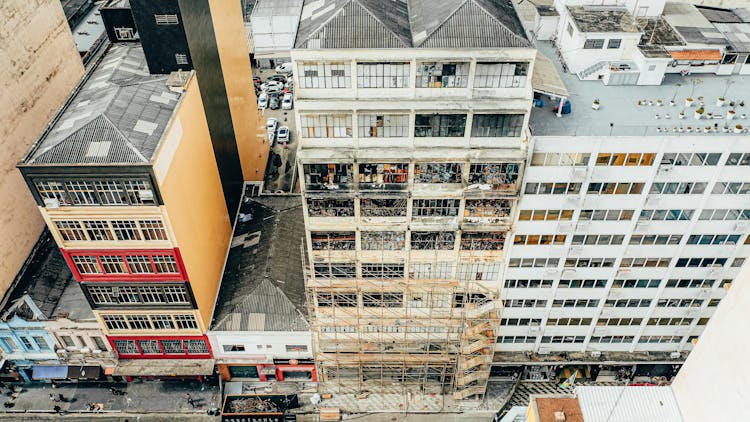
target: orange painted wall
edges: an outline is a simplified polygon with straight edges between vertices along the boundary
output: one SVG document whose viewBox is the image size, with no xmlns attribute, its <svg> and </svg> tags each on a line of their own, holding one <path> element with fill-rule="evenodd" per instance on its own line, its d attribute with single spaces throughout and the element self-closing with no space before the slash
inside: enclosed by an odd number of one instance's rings
<svg viewBox="0 0 750 422">
<path fill-rule="evenodd" d="M 204 325 L 204 331 L 210 323 L 210 319 L 221 278 L 227 249 L 230 242 L 232 230 L 206 121 L 197 80 L 194 75 L 188 83 L 181 103 L 156 155 L 154 166 L 166 211 L 183 258 L 190 282 Z"/>
<path fill-rule="evenodd" d="M 244 181 L 263 181 L 269 150 L 265 128 L 265 123 L 259 116 L 252 80 L 252 74 L 240 1 L 209 0 L 214 29 L 226 87 L 243 174 Z"/>
</svg>

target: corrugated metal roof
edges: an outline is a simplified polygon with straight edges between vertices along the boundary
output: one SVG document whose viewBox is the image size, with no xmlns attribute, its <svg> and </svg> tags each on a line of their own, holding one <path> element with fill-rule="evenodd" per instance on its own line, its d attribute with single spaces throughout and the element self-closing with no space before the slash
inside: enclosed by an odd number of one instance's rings
<svg viewBox="0 0 750 422">
<path fill-rule="evenodd" d="M 153 155 L 178 103 L 181 94 L 171 91 L 167 85 L 168 75 L 150 75 L 142 48 L 139 44 L 124 43 L 112 45 L 98 65 L 87 76 L 86 80 L 58 115 L 53 126 L 35 145 L 26 160 L 27 163 L 57 164 L 99 164 L 148 162 Z"/>
<path fill-rule="evenodd" d="M 459 1 L 411 0 L 305 0 L 295 43 L 295 48 L 396 48 L 413 47 L 436 48 L 455 48 L 530 47 L 529 43 L 511 0 L 463 0 Z"/>
<path fill-rule="evenodd" d="M 661 387 L 653 386 L 579 386 L 574 389 L 586 422 L 683 422 L 682 417 L 671 387 L 665 386 Z"/>
</svg>

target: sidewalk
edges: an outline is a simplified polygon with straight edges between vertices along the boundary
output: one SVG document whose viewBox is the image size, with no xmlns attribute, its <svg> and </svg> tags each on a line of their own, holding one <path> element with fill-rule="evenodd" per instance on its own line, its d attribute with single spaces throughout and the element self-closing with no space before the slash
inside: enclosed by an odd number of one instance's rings
<svg viewBox="0 0 750 422">
<path fill-rule="evenodd" d="M 206 409 L 220 407 L 220 399 L 217 385 L 213 384 L 179 380 L 181 381 L 140 381 L 129 383 L 94 383 L 64 384 L 52 389 L 50 384 L 39 383 L 25 384 L 18 398 L 14 401 L 15 406 L 9 409 L 0 406 L 0 418 L 6 415 L 13 415 L 20 419 L 19 413 L 30 412 L 51 412 L 56 405 L 69 414 L 81 413 L 91 418 L 95 413 L 88 410 L 87 403 L 100 403 L 104 405 L 102 413 L 111 415 L 120 414 L 169 413 L 202 415 L 206 416 Z M 50 394 L 62 394 L 66 401 L 56 402 L 50 399 Z M 185 397 L 186 392 L 191 395 L 196 404 L 195 408 L 190 407 Z M 127 393 L 123 395 L 113 395 L 109 387 L 114 387 Z M 8 402 L 7 388 L 4 388 L 0 400 L 4 403 Z"/>
</svg>

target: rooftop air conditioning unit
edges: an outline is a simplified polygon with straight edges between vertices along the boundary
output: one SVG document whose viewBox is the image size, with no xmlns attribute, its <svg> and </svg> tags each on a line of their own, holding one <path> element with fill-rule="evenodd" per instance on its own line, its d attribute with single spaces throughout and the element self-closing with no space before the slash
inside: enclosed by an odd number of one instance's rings
<svg viewBox="0 0 750 422">
<path fill-rule="evenodd" d="M 673 359 L 677 359 L 681 358 L 681 353 L 679 352 L 671 352 L 670 354 L 670 358 Z"/>
<path fill-rule="evenodd" d="M 46 198 L 45 197 L 44 202 L 46 208 L 55 209 L 60 207 L 60 203 L 58 199 L 56 198 Z"/>
<path fill-rule="evenodd" d="M 140 198 L 143 200 L 153 200 L 154 197 L 153 192 L 152 190 L 140 190 L 139 193 Z"/>
<path fill-rule="evenodd" d="M 600 351 L 591 351 L 590 354 L 592 357 L 597 358 L 601 357 L 602 352 Z"/>
</svg>

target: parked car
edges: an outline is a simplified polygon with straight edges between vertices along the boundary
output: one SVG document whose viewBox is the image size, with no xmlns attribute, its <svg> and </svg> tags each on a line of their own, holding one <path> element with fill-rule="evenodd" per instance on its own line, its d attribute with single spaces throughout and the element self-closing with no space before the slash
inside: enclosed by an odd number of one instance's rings
<svg viewBox="0 0 750 422">
<path fill-rule="evenodd" d="M 276 132 L 274 131 L 269 130 L 268 132 L 268 136 L 271 148 L 272 147 L 273 147 L 275 142 Z"/>
<path fill-rule="evenodd" d="M 272 132 L 276 132 L 276 130 L 278 126 L 278 120 L 275 118 L 271 117 L 267 119 L 267 131 Z"/>
<path fill-rule="evenodd" d="M 287 82 L 287 77 L 284 75 L 279 74 L 275 74 L 267 78 L 267 81 L 275 81 L 280 82 L 283 84 Z"/>
<path fill-rule="evenodd" d="M 290 129 L 286 126 L 281 126 L 278 132 L 277 141 L 285 146 L 291 141 L 291 136 Z"/>
<path fill-rule="evenodd" d="M 287 110 L 291 110 L 293 107 L 293 95 L 290 93 L 285 93 L 282 100 L 282 109 Z"/>
<path fill-rule="evenodd" d="M 272 93 L 279 92 L 283 91 L 284 87 L 284 84 L 280 82 L 274 81 L 266 81 L 268 82 L 262 84 L 261 86 L 261 90 L 265 92 Z"/>
<path fill-rule="evenodd" d="M 273 110 L 276 110 L 280 108 L 281 104 L 278 94 L 270 94 L 269 97 L 269 108 Z"/>
<path fill-rule="evenodd" d="M 293 71 L 293 65 L 291 62 L 287 62 L 276 66 L 274 70 L 278 73 L 292 73 Z"/>
<path fill-rule="evenodd" d="M 264 92 L 263 92 L 258 96 L 257 105 L 258 103 L 258 108 L 263 109 L 267 108 L 268 104 L 268 94 Z"/>
</svg>

